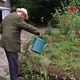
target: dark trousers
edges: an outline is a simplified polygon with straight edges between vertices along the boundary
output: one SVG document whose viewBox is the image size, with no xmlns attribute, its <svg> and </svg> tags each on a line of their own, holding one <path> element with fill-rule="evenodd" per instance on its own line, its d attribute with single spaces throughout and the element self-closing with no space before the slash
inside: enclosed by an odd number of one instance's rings
<svg viewBox="0 0 80 80">
<path fill-rule="evenodd" d="M 7 60 L 8 58 L 9 68 L 10 76 L 10 80 L 19 80 L 18 77 L 18 54 L 14 52 L 4 51 L 6 52 Z"/>
</svg>

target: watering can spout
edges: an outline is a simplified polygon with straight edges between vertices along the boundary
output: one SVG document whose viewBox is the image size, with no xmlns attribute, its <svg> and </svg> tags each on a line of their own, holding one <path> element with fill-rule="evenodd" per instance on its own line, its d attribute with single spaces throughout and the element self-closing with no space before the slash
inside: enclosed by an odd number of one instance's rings
<svg viewBox="0 0 80 80">
<path fill-rule="evenodd" d="M 48 44 L 47 42 L 44 46 L 44 49 Z"/>
</svg>

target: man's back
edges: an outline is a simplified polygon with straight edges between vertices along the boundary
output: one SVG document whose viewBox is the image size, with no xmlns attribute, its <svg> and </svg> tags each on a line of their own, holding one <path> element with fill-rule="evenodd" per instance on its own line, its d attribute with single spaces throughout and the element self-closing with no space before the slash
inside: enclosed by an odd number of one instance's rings
<svg viewBox="0 0 80 80">
<path fill-rule="evenodd" d="M 20 35 L 21 31 L 18 27 L 17 25 L 18 21 L 17 21 L 20 16 L 19 17 L 16 13 L 12 13 L 7 16 L 6 17 L 3 22 L 3 28 L 2 32 L 1 45 L 3 48 L 9 51 L 17 51 L 17 52 L 21 50 L 19 49 L 20 47 L 20 42 L 19 44 L 20 40 Z"/>
</svg>

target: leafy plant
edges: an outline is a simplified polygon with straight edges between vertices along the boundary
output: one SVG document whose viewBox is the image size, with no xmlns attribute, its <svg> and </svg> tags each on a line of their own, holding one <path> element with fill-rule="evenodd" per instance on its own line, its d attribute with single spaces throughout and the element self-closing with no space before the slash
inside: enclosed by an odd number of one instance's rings
<svg viewBox="0 0 80 80">
<path fill-rule="evenodd" d="M 44 50 L 42 54 L 38 54 L 34 52 L 29 51 L 31 52 L 26 55 L 24 52 L 23 56 L 26 56 L 26 60 L 25 58 L 22 58 L 23 62 L 22 60 L 23 64 L 21 66 L 23 74 L 25 74 L 22 76 L 26 79 L 30 79 L 31 78 L 33 80 L 45 80 L 49 79 L 47 80 L 52 80 L 56 79 L 56 75 L 58 76 L 64 74 L 66 78 L 68 77 L 70 78 L 72 74 L 73 76 L 76 75 L 77 79 L 80 73 L 80 67 L 79 63 L 80 65 L 80 58 L 79 60 L 80 53 L 79 55 L 80 51 L 80 44 L 78 43 L 80 39 L 79 37 L 74 39 L 69 40 L 64 38 L 66 37 L 61 35 L 63 34 L 60 34 L 59 30 L 55 30 L 57 31 L 53 31 L 52 34 L 53 35 L 46 35 L 48 36 L 47 38 L 45 34 L 43 35 L 46 40 L 47 41 L 48 41 L 48 45 L 47 46 Z M 57 40 L 58 39 L 60 40 L 56 41 L 54 40 L 57 36 Z M 52 37 L 56 36 L 55 37 L 55 38 Z M 58 38 L 62 38 L 60 39 Z M 47 40 L 51 40 L 49 41 Z"/>
<path fill-rule="evenodd" d="M 53 14 L 53 16 L 57 21 L 58 19 L 59 24 L 58 24 L 60 28 L 60 32 L 64 35 L 67 35 L 69 37 L 78 37 L 76 36 L 80 34 L 79 31 L 80 33 L 80 26 L 79 28 L 80 22 L 80 15 L 79 10 L 77 6 L 67 6 L 69 7 L 64 8 L 66 7 L 63 7 L 64 11 L 63 13 L 62 10 L 58 9 L 57 8 L 55 14 Z"/>
<path fill-rule="evenodd" d="M 6 80 L 6 78 L 5 78 L 1 76 L 0 75 L 0 80 Z"/>
</svg>

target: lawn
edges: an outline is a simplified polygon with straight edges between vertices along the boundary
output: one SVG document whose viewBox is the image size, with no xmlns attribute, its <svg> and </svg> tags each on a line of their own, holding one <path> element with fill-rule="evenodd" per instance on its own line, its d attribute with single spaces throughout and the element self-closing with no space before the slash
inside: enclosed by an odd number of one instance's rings
<svg viewBox="0 0 80 80">
<path fill-rule="evenodd" d="M 78 34 L 78 37 L 74 38 L 70 37 L 69 38 L 65 36 L 67 35 L 62 35 L 59 30 L 60 29 L 55 30 L 53 29 L 51 33 L 52 34 L 48 34 L 45 32 L 42 36 L 42 37 L 46 42 L 48 45 L 46 46 L 41 54 L 30 51 L 29 52 L 25 51 L 24 50 L 23 54 L 20 55 L 21 59 L 19 71 L 23 73 L 23 77 L 26 79 L 30 79 L 31 77 L 31 80 L 64 80 L 65 77 L 65 80 L 74 79 L 78 80 L 80 77 L 80 43 L 79 45 L 80 38 Z M 32 42 L 30 42 L 29 45 L 32 45 Z"/>
<path fill-rule="evenodd" d="M 1 76 L 0 75 L 0 80 L 7 80 Z"/>
</svg>

